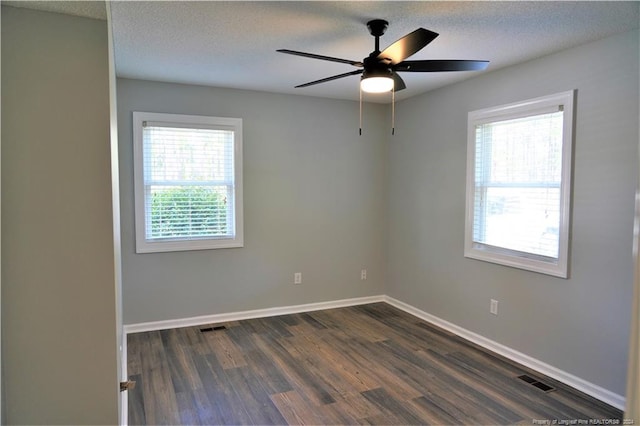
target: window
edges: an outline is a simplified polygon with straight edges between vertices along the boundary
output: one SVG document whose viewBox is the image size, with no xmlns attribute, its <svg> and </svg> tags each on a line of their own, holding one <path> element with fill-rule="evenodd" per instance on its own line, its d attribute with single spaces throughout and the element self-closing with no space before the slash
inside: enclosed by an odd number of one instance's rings
<svg viewBox="0 0 640 426">
<path fill-rule="evenodd" d="M 570 193 L 573 116 L 573 90 L 563 93 L 512 104 L 470 112 L 468 119 L 467 190 L 465 242 L 465 256 L 472 258 L 567 278 L 570 218 Z"/>
<path fill-rule="evenodd" d="M 242 119 L 133 112 L 134 143 L 134 164 L 136 239 L 136 249 L 137 253 L 243 247 L 242 194 Z"/>
</svg>

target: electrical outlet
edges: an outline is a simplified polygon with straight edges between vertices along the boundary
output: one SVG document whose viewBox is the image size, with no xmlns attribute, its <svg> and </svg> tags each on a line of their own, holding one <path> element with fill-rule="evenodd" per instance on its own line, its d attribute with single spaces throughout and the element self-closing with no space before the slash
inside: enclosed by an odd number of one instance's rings
<svg viewBox="0 0 640 426">
<path fill-rule="evenodd" d="M 302 273 L 298 272 L 296 273 L 294 273 L 294 284 L 301 284 L 302 282 Z"/>
<path fill-rule="evenodd" d="M 498 315 L 498 301 L 494 299 L 491 299 L 490 302 L 490 313 L 496 315 Z"/>
<path fill-rule="evenodd" d="M 362 269 L 361 272 L 361 280 L 366 280 L 367 278 L 367 271 L 366 269 Z"/>
</svg>

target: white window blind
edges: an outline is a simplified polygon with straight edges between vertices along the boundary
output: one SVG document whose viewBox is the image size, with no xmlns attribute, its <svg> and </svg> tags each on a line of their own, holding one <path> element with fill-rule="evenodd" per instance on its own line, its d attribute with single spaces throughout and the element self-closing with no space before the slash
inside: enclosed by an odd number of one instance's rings
<svg viewBox="0 0 640 426">
<path fill-rule="evenodd" d="M 238 156 L 241 152 L 238 148 L 240 134 L 236 123 L 224 124 L 227 119 L 218 119 L 207 117 L 157 115 L 149 113 L 133 113 L 146 115 L 138 117 L 141 135 L 136 162 L 141 172 L 138 186 L 137 203 L 138 247 L 139 252 L 201 249 L 206 248 L 236 247 L 238 234 Z"/>
<path fill-rule="evenodd" d="M 470 113 L 467 200 L 466 256 L 566 277 L 571 154 L 572 92 L 516 104 Z"/>
<path fill-rule="evenodd" d="M 562 133 L 563 111 L 476 125 L 476 141 L 474 219 L 474 242 L 557 259 L 559 244 L 560 194 L 562 162 Z"/>
</svg>

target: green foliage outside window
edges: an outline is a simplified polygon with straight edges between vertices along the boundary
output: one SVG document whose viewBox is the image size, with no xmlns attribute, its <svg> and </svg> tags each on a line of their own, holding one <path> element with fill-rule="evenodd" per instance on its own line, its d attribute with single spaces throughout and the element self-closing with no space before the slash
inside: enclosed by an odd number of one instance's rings
<svg viewBox="0 0 640 426">
<path fill-rule="evenodd" d="M 218 189 L 207 187 L 179 187 L 157 188 L 152 190 L 151 205 L 151 238 L 227 236 L 229 232 L 227 226 L 227 197 Z"/>
</svg>

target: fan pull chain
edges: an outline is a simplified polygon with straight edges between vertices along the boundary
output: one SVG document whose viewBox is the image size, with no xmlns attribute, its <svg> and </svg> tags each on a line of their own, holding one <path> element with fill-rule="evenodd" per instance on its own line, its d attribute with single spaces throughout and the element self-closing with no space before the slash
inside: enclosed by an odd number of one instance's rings
<svg viewBox="0 0 640 426">
<path fill-rule="evenodd" d="M 391 134 L 394 135 L 395 133 L 395 87 L 393 87 L 392 90 L 392 130 Z"/>
<path fill-rule="evenodd" d="M 361 137 L 362 133 L 362 90 L 360 87 L 359 94 L 359 134 Z"/>
</svg>

